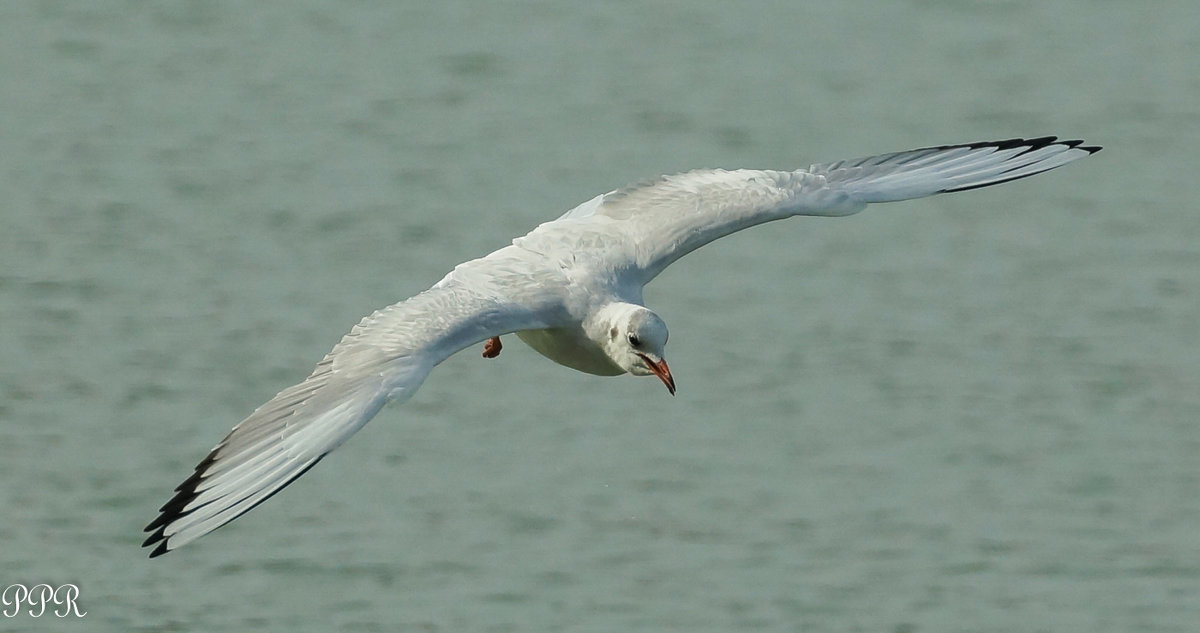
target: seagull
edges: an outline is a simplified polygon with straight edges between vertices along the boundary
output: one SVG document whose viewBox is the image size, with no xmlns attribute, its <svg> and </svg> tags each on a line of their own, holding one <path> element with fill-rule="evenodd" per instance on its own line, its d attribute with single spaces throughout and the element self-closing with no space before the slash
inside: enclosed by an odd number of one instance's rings
<svg viewBox="0 0 1200 633">
<path fill-rule="evenodd" d="M 661 177 L 599 195 L 486 256 L 460 264 L 430 289 L 369 315 L 350 330 L 305 380 L 280 392 L 237 425 L 204 458 L 145 529 L 151 559 L 185 545 L 243 515 L 301 476 L 373 418 L 386 403 L 409 400 L 435 366 L 462 349 L 484 342 L 483 357 L 493 358 L 501 352 L 500 335 L 512 334 L 553 362 L 593 375 L 656 376 L 674 396 L 677 387 L 664 353 L 669 329 L 657 314 L 643 305 L 643 287 L 676 260 L 709 242 L 749 227 L 794 216 L 849 216 L 872 203 L 898 201 L 995 185 L 1051 170 L 1101 150 L 1080 141 L 1044 137 L 938 146 L 815 165 L 795 171 L 705 169 Z"/>
</svg>

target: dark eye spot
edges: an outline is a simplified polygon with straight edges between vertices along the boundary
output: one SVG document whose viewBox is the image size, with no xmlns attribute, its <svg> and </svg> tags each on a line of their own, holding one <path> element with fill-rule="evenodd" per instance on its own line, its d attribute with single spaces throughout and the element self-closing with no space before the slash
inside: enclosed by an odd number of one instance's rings
<svg viewBox="0 0 1200 633">
<path fill-rule="evenodd" d="M 615 340 L 616 337 L 617 339 L 618 334 L 618 330 L 615 326 L 610 329 L 610 338 Z"/>
<path fill-rule="evenodd" d="M 636 334 L 630 333 L 628 336 L 628 341 L 630 345 L 636 348 L 640 347 L 641 343 L 640 339 Z"/>
</svg>

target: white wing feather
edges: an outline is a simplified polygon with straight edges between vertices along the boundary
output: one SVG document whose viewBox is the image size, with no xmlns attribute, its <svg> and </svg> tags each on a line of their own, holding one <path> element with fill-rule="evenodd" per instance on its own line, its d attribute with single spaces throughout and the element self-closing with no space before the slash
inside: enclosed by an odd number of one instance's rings
<svg viewBox="0 0 1200 633">
<path fill-rule="evenodd" d="M 796 215 L 836 216 L 857 213 L 869 203 L 895 201 L 982 187 L 1031 176 L 1089 155 L 1101 148 L 1081 146 L 1081 141 L 1058 141 L 1055 136 L 926 148 L 845 161 L 813 165 L 806 170 L 787 172 L 763 170 L 700 170 L 664 177 L 599 196 L 566 213 L 560 220 L 590 220 L 596 223 L 612 223 L 609 229 L 623 234 L 626 245 L 615 268 L 627 270 L 645 284 L 675 260 L 709 242 L 751 226 Z"/>
<path fill-rule="evenodd" d="M 253 412 L 216 445 L 191 476 L 177 487 L 175 496 L 160 509 L 160 514 L 145 530 L 152 533 L 142 546 L 155 546 L 151 558 L 173 550 L 238 518 L 295 480 L 361 428 L 389 401 L 401 402 L 412 396 L 435 365 L 463 348 L 496 335 L 529 328 L 546 327 L 546 312 L 537 309 L 557 299 L 543 289 L 556 287 L 553 283 L 514 286 L 528 289 L 520 296 L 498 292 L 500 288 L 513 288 L 513 284 L 503 282 L 506 275 L 520 275 L 524 280 L 537 280 L 539 272 L 529 266 L 529 256 L 510 246 L 486 258 L 461 265 L 432 289 L 363 318 L 319 364 L 306 380 L 285 390 Z"/>
</svg>

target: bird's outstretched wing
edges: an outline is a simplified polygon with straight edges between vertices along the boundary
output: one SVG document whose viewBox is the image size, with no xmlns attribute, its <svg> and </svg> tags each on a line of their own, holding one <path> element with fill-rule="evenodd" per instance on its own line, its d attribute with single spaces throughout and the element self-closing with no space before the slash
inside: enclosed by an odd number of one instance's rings
<svg viewBox="0 0 1200 633">
<path fill-rule="evenodd" d="M 792 172 L 760 170 L 699 170 L 660 178 L 598 196 L 563 215 L 560 220 L 603 224 L 607 230 L 621 233 L 625 242 L 623 267 L 645 283 L 682 256 L 711 241 L 753 225 L 797 215 L 848 215 L 862 210 L 868 203 L 897 201 L 988 186 L 1038 174 L 1099 151 L 1099 147 L 1083 146 L 1081 141 L 1046 137 L 932 147 L 823 164 Z"/>
<path fill-rule="evenodd" d="M 460 266 L 432 289 L 363 318 L 319 364 L 306 380 L 279 393 L 239 424 L 203 459 L 145 530 L 152 533 L 142 546 L 153 547 L 151 558 L 173 550 L 238 518 L 295 480 L 367 423 L 387 401 L 403 401 L 413 394 L 433 367 L 458 350 L 495 335 L 544 325 L 544 304 L 553 302 L 551 279 L 542 280 L 540 295 L 515 297 L 504 290 L 512 286 L 504 282 L 512 258 L 523 255 L 511 248 Z"/>
</svg>

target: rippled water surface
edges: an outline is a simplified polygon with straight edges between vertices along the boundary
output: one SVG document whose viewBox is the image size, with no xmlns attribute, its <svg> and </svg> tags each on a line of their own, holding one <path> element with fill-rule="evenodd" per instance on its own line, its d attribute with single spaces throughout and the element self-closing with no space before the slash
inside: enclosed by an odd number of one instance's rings
<svg viewBox="0 0 1200 633">
<path fill-rule="evenodd" d="M 1195 204 L 1200 126 L 1196 3 L 1013 2 L 793 3 L 312 2 L 10 3 L 0 14 L 0 584 L 76 583 L 85 619 L 19 616 L 0 621 L 4 630 L 175 631 L 1194 631 L 1200 618 L 1200 213 Z M 390 409 L 283 494 L 225 529 L 152 562 L 139 547 L 142 527 L 209 448 L 251 409 L 300 378 L 362 314 L 422 290 L 459 262 L 484 254 L 593 195 L 648 176 L 697 167 L 787 167 L 933 144 L 1044 134 L 1083 137 L 1106 151 L 1054 173 L 997 188 L 875 208 L 849 219 L 796 219 L 743 232 L 684 259 L 647 290 L 647 300 L 672 326 L 670 357 L 681 391 L 672 399 L 654 379 L 590 377 L 553 365 L 513 340 L 495 362 L 470 351 L 443 363 L 411 402 Z"/>
</svg>

